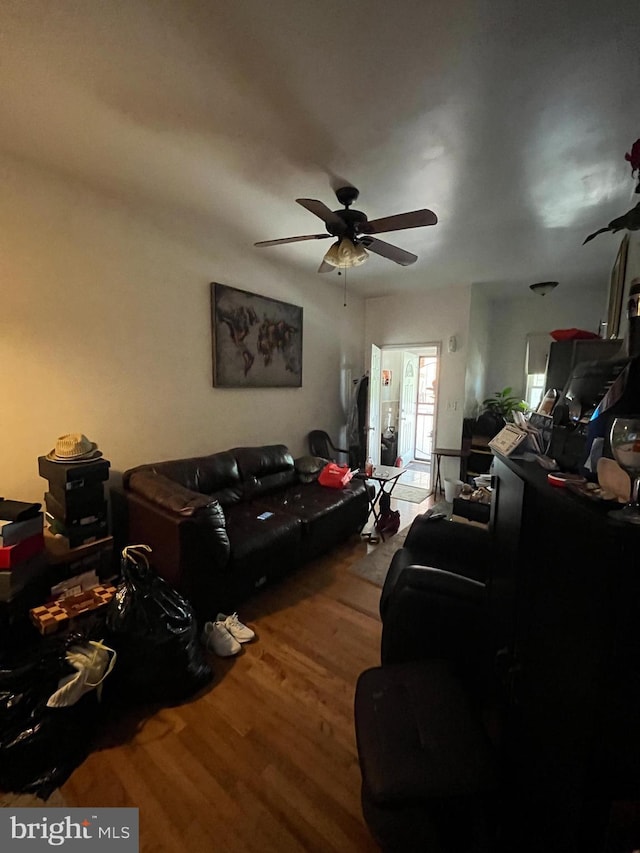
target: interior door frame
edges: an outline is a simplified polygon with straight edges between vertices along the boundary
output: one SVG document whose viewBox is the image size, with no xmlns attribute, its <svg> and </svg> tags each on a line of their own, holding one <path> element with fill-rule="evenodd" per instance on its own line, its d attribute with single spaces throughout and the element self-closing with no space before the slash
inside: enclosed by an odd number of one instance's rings
<svg viewBox="0 0 640 853">
<path fill-rule="evenodd" d="M 381 382 L 382 348 L 376 344 L 372 342 L 370 355 L 369 386 L 367 420 L 366 453 L 375 465 L 380 465 L 381 429 Z M 375 360 L 379 362 L 375 370 Z"/>
<path fill-rule="evenodd" d="M 437 447 L 437 434 L 438 420 L 440 408 L 440 392 L 441 388 L 440 383 L 442 348 L 442 341 L 429 341 L 431 342 L 409 343 L 398 343 L 379 345 L 382 352 L 382 360 L 386 351 L 417 351 L 418 355 L 427 353 L 421 353 L 418 351 L 429 349 L 435 351 L 435 356 L 437 360 L 436 379 L 436 391 L 434 409 L 434 420 L 433 447 Z M 433 468 L 433 459 L 432 461 L 432 470 Z"/>
</svg>

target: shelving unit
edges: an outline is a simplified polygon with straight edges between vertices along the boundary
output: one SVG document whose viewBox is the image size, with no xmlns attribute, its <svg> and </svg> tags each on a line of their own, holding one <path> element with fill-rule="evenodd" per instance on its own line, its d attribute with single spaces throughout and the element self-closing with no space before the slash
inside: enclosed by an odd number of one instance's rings
<svg viewBox="0 0 640 853">
<path fill-rule="evenodd" d="M 463 442 L 468 444 L 469 453 L 461 458 L 461 468 L 460 479 L 466 483 L 472 478 L 489 472 L 493 458 L 493 453 L 491 449 L 488 445 L 491 438 L 484 436 L 473 435 L 469 438 L 463 438 Z"/>
</svg>

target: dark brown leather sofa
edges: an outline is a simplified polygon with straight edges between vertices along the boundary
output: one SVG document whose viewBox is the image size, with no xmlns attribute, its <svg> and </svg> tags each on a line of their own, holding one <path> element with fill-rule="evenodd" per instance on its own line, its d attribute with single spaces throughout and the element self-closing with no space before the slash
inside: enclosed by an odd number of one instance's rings
<svg viewBox="0 0 640 853">
<path fill-rule="evenodd" d="M 332 548 L 363 527 L 368 515 L 368 502 L 364 482 L 354 479 L 345 489 L 336 490 L 301 480 L 291 453 L 284 444 L 258 447 L 241 447 L 206 456 L 141 465 L 124 472 L 123 483 L 128 505 L 129 541 L 151 546 L 153 565 L 161 576 L 190 600 L 200 621 L 214 618 L 218 611 L 231 612 L 254 591 Z M 272 514 L 266 519 L 259 518 L 265 511 Z"/>
</svg>

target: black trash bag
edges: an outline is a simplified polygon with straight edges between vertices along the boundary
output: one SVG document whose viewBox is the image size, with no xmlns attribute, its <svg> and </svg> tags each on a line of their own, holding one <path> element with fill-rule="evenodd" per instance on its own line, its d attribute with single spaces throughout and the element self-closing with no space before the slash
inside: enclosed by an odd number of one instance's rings
<svg viewBox="0 0 640 853">
<path fill-rule="evenodd" d="M 66 661 L 65 654 L 68 646 L 83 640 L 77 633 L 63 638 L 52 638 L 10 660 L 0 662 L 0 789 L 17 793 L 33 793 L 45 800 L 57 787 L 63 784 L 91 750 L 97 730 L 98 714 L 94 692 L 85 695 L 73 706 L 62 708 L 46 708 L 47 699 L 56 691 L 60 679 L 74 671 Z"/>
<path fill-rule="evenodd" d="M 123 583 L 107 608 L 105 642 L 117 652 L 117 665 L 105 685 L 104 698 L 120 703 L 137 702 L 179 702 L 189 697 L 211 681 L 213 673 L 203 654 L 198 641 L 196 620 L 190 604 L 152 570 L 145 552 L 150 553 L 151 549 L 145 544 L 123 548 L 121 566 Z"/>
</svg>

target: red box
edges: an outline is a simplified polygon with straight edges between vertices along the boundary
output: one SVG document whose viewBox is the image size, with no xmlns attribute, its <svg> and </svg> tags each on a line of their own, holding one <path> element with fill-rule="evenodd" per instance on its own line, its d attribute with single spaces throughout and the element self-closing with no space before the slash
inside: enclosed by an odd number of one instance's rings
<svg viewBox="0 0 640 853">
<path fill-rule="evenodd" d="M 39 533 L 23 540 L 14 545 L 0 548 L 0 569 L 8 570 L 38 553 L 44 549 L 44 539 L 43 534 Z"/>
</svg>

